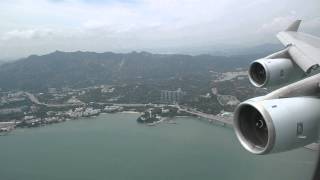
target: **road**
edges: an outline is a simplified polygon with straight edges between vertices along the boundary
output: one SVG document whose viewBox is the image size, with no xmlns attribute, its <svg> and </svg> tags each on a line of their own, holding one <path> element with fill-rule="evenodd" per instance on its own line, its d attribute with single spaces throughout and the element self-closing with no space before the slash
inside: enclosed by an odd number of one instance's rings
<svg viewBox="0 0 320 180">
<path fill-rule="evenodd" d="M 36 104 L 39 105 L 47 105 L 45 104 L 40 102 L 33 94 L 26 92 L 25 93 L 28 97 L 30 100 L 31 101 Z"/>
<path fill-rule="evenodd" d="M 231 125 L 233 124 L 232 117 L 225 117 L 209 114 L 204 113 L 191 108 L 181 107 L 183 106 L 177 106 L 177 108 L 181 111 L 182 111 L 195 115 L 205 118 L 215 121 L 221 122 L 227 124 Z"/>
<path fill-rule="evenodd" d="M 33 94 L 26 92 L 25 93 L 30 100 L 31 101 L 36 104 L 39 105 L 43 105 L 49 107 L 70 107 L 74 105 L 70 104 L 51 104 L 41 103 Z"/>
</svg>

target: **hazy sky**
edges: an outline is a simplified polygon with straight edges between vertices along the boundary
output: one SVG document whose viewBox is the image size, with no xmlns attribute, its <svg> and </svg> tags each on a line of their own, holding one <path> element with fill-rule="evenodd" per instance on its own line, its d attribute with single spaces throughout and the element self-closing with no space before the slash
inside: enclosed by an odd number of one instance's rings
<svg viewBox="0 0 320 180">
<path fill-rule="evenodd" d="M 69 51 L 93 51 L 102 52 L 107 51 L 126 52 L 134 50 L 145 50 L 153 52 L 176 53 L 182 52 L 191 53 L 205 47 L 223 48 L 229 46 L 235 47 L 252 46 L 260 44 L 277 42 L 274 34 L 283 29 L 295 19 L 303 19 L 302 30 L 313 34 L 320 35 L 320 0 L 0 0 L 0 59 L 21 57 L 33 54 L 45 54 L 56 50 Z"/>
</svg>

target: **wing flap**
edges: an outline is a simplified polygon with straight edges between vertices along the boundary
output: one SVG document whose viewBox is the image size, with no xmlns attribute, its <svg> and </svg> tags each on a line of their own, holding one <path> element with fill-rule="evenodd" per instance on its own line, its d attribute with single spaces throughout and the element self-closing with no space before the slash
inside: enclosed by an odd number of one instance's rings
<svg viewBox="0 0 320 180">
<path fill-rule="evenodd" d="M 285 31 L 278 33 L 277 37 L 282 43 L 283 44 L 288 47 L 288 51 L 290 55 L 293 60 L 304 72 L 308 73 L 313 68 L 320 65 L 320 39 L 316 37 L 306 34 L 300 32 L 292 31 Z"/>
<path fill-rule="evenodd" d="M 313 67 L 317 66 L 318 63 L 314 61 L 311 60 L 310 57 L 309 57 L 298 48 L 294 46 L 293 46 L 289 48 L 288 51 L 291 57 L 294 61 L 303 71 L 309 73 L 312 68 Z"/>
</svg>

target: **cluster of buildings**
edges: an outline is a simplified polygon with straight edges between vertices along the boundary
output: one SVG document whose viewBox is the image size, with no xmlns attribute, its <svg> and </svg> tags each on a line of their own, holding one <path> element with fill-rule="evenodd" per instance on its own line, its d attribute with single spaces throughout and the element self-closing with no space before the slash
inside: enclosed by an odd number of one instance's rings
<svg viewBox="0 0 320 180">
<path fill-rule="evenodd" d="M 161 95 L 160 99 L 162 103 L 169 104 L 175 104 L 180 102 L 186 94 L 186 92 L 182 91 L 180 87 L 179 89 L 175 91 L 161 90 Z"/>
<path fill-rule="evenodd" d="M 103 112 L 109 113 L 116 112 L 122 110 L 122 107 L 118 106 L 105 106 L 107 107 L 101 109 L 83 106 L 82 107 L 78 107 L 70 109 L 66 111 L 47 111 L 45 117 L 41 117 L 34 115 L 26 115 L 21 119 L 15 122 L 17 127 L 36 127 L 48 124 L 63 122 L 68 120 L 75 119 L 82 117 L 89 117 L 96 116 Z"/>
<path fill-rule="evenodd" d="M 99 115 L 101 112 L 101 110 L 99 109 L 94 109 L 90 107 L 89 108 L 83 107 L 79 107 L 72 110 L 72 109 L 66 112 L 65 115 L 71 118 L 87 117 Z"/>
<path fill-rule="evenodd" d="M 47 124 L 58 123 L 71 119 L 75 119 L 81 117 L 89 117 L 98 115 L 103 112 L 110 113 L 120 111 L 124 108 L 118 106 L 102 105 L 95 103 L 91 103 L 87 104 L 78 99 L 79 96 L 83 95 L 92 90 L 100 89 L 105 93 L 111 93 L 115 89 L 111 87 L 98 87 L 94 87 L 79 89 L 61 88 L 63 89 L 49 88 L 46 93 L 39 93 L 35 95 L 27 92 L 19 91 L 0 91 L 0 121 L 9 122 L 14 122 L 16 127 L 35 127 Z M 0 126 L 0 132 L 9 128 Z"/>
</svg>

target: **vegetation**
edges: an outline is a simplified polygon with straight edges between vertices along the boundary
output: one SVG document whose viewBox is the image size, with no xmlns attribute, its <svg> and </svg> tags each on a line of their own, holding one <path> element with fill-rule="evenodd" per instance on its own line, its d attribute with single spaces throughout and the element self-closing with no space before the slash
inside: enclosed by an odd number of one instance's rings
<svg viewBox="0 0 320 180">
<path fill-rule="evenodd" d="M 104 53 L 82 52 L 63 52 L 57 51 L 48 55 L 38 56 L 34 55 L 11 63 L 7 63 L 0 66 L 0 81 L 1 87 L 5 90 L 17 89 L 24 90 L 31 90 L 37 92 L 45 91 L 52 87 L 57 88 L 68 87 L 75 88 L 86 87 L 104 84 L 123 84 L 138 83 L 149 84 L 166 81 L 173 79 L 191 80 L 194 78 L 207 77 L 211 76 L 210 71 L 222 72 L 234 69 L 240 67 L 244 67 L 257 56 L 240 56 L 228 57 L 205 55 L 194 56 L 184 55 L 163 55 L 144 52 L 139 53 L 135 52 L 124 54 L 119 54 L 108 52 Z"/>
<path fill-rule="evenodd" d="M 30 91 L 34 93 L 41 102 L 49 104 L 67 104 L 69 99 L 79 101 L 79 105 L 84 104 L 87 106 L 99 109 L 103 109 L 102 105 L 118 103 L 139 104 L 146 104 L 151 103 L 156 104 L 160 103 L 161 90 L 176 90 L 180 87 L 186 94 L 179 103 L 188 107 L 194 108 L 205 113 L 216 114 L 222 110 L 233 111 L 235 105 L 227 105 L 228 99 L 224 104 L 218 101 L 216 96 L 223 95 L 230 95 L 242 101 L 251 97 L 266 93 L 251 86 L 246 76 L 217 82 L 222 72 L 243 70 L 251 60 L 262 55 L 238 56 L 228 57 L 205 55 L 194 56 L 173 54 L 169 55 L 152 54 L 147 52 L 120 54 L 113 53 L 73 52 L 70 53 L 58 51 L 47 55 L 39 56 L 33 56 L 10 63 L 4 64 L 0 66 L 0 83 L 2 92 L 9 91 L 16 92 L 19 90 Z M 9 109 L 18 107 L 21 111 L 21 105 L 29 109 L 22 111 L 23 112 L 30 111 L 32 104 L 27 98 L 24 100 L 15 102 L 5 103 L 1 100 L 0 109 Z M 65 111 L 68 109 L 61 109 L 49 108 L 45 106 L 35 105 L 36 117 L 47 117 L 46 113 L 50 111 Z M 25 114 L 18 112 L 11 115 L 4 113 L 0 114 L 0 120 L 13 119 L 21 119 Z M 178 113 L 170 108 L 170 112 L 166 114 L 160 113 L 167 117 L 174 116 Z M 140 107 L 136 110 L 143 111 L 149 107 Z M 218 94 L 212 92 L 213 87 L 218 90 Z"/>
</svg>

